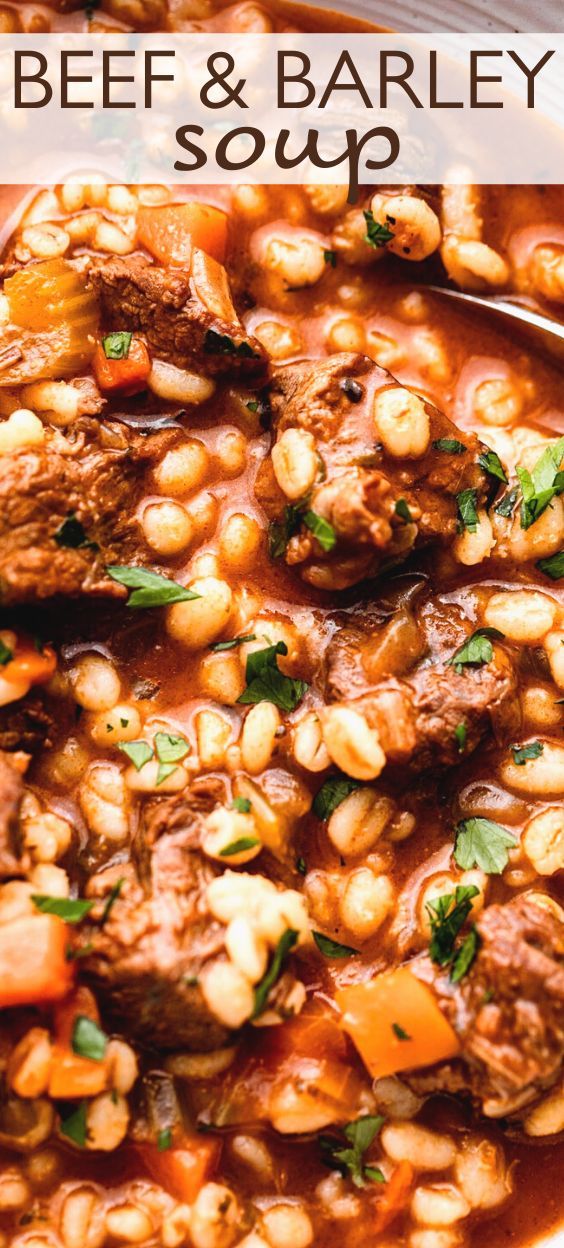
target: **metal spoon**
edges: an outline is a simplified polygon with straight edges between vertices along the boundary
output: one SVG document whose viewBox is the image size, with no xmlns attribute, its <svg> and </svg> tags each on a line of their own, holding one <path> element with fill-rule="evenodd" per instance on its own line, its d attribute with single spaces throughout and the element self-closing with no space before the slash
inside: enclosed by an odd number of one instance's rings
<svg viewBox="0 0 564 1248">
<path fill-rule="evenodd" d="M 485 310 L 505 322 L 505 328 L 513 328 L 539 349 L 544 354 L 564 366 L 564 325 L 552 317 L 538 311 L 525 299 L 509 299 L 502 296 L 490 296 L 476 295 L 449 288 L 430 285 L 426 288 L 440 296 L 457 304 Z"/>
</svg>

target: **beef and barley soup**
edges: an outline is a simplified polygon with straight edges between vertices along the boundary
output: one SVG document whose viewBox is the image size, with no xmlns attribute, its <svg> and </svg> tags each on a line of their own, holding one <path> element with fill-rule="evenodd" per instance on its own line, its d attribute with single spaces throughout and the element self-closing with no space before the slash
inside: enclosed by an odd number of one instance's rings
<svg viewBox="0 0 564 1248">
<path fill-rule="evenodd" d="M 520 293 L 558 317 L 564 314 L 564 193 L 558 188 L 366 186 L 353 207 L 340 186 L 202 188 L 108 185 L 95 176 L 46 189 L 5 188 L 3 220 L 20 205 L 0 268 L 0 1067 L 0 1246 L 86 1248 L 131 1244 L 176 1248 L 492 1248 L 530 1245 L 558 1225 L 564 1174 L 564 740 L 564 424 L 561 375 L 484 315 L 451 311 L 426 288 L 433 279 L 472 291 Z M 294 6 L 218 5 L 212 0 L 105 0 L 97 6 L 0 5 L 0 32 L 88 29 L 246 30 L 347 29 L 346 19 Z"/>
</svg>

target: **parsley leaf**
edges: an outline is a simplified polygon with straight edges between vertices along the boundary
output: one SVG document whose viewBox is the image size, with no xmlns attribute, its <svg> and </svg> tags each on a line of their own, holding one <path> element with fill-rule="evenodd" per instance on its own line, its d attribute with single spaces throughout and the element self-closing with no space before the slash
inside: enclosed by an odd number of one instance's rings
<svg viewBox="0 0 564 1248">
<path fill-rule="evenodd" d="M 518 465 L 516 469 L 522 492 L 521 517 L 521 527 L 527 529 L 542 515 L 554 497 L 564 492 L 564 472 L 559 469 L 564 456 L 564 436 L 557 441 L 547 446 L 531 471 Z"/>
<path fill-rule="evenodd" d="M 103 1061 L 106 1053 L 108 1039 L 106 1035 L 94 1020 L 84 1015 L 78 1015 L 75 1020 L 71 1040 L 71 1045 L 73 1052 L 81 1056 L 97 1062 Z"/>
<path fill-rule="evenodd" d="M 489 819 L 480 817 L 470 817 L 457 824 L 456 831 L 456 841 L 453 859 L 464 871 L 477 867 L 489 874 L 501 874 L 509 860 L 509 850 L 517 844 L 515 837 L 500 825 Z"/>
<path fill-rule="evenodd" d="M 105 568 L 112 579 L 132 590 L 127 603 L 128 608 L 150 608 L 199 598 L 200 596 L 175 581 L 142 567 L 113 565 Z"/>
<path fill-rule="evenodd" d="M 514 763 L 519 766 L 523 766 L 529 760 L 539 757 L 543 751 L 543 744 L 537 740 L 520 747 L 512 745 L 511 750 Z"/>
<path fill-rule="evenodd" d="M 177 763 L 159 763 L 156 780 L 156 787 L 160 786 L 177 768 Z"/>
<path fill-rule="evenodd" d="M 364 1156 L 373 1143 L 385 1120 L 381 1115 L 366 1115 L 346 1125 L 343 1129 L 343 1134 L 350 1147 L 342 1147 L 342 1141 L 332 1135 L 320 1135 L 319 1141 L 323 1163 L 339 1171 L 345 1176 L 349 1175 L 356 1187 L 365 1188 L 367 1179 L 378 1182 L 385 1182 L 384 1175 L 379 1168 L 365 1165 Z"/>
<path fill-rule="evenodd" d="M 31 899 L 37 909 L 43 913 L 54 914 L 70 924 L 78 924 L 90 912 L 95 904 L 93 900 L 62 898 L 39 894 L 32 894 Z"/>
<path fill-rule="evenodd" d="M 84 548 L 98 549 L 97 543 L 88 540 L 83 526 L 74 513 L 70 513 L 57 529 L 53 535 L 54 539 L 58 546 L 65 548 L 77 549 Z"/>
<path fill-rule="evenodd" d="M 258 354 L 251 346 L 249 342 L 245 341 L 236 344 L 230 336 L 218 333 L 217 331 L 210 329 L 206 333 L 203 349 L 205 353 L 210 354 L 230 355 L 242 358 L 258 358 Z"/>
<path fill-rule="evenodd" d="M 249 813 L 251 809 L 251 802 L 249 798 L 239 796 L 234 798 L 231 804 L 231 808 L 241 813 Z"/>
<path fill-rule="evenodd" d="M 271 558 L 279 558 L 283 556 L 290 540 L 299 530 L 302 519 L 302 512 L 300 506 L 293 504 L 289 504 L 285 507 L 282 521 L 271 521 L 268 532 L 268 547 Z"/>
<path fill-rule="evenodd" d="M 407 501 L 403 498 L 399 498 L 395 504 L 395 513 L 407 523 L 412 523 L 413 521 L 411 513 Z"/>
<path fill-rule="evenodd" d="M 0 637 L 0 666 L 6 666 L 14 657 L 13 651 L 7 646 Z"/>
<path fill-rule="evenodd" d="M 516 486 L 506 492 L 499 502 L 495 505 L 494 509 L 496 513 L 505 518 L 510 518 L 513 514 L 520 489 Z"/>
<path fill-rule="evenodd" d="M 461 722 L 456 726 L 454 734 L 457 744 L 459 753 L 463 753 L 465 749 L 467 738 L 467 728 L 465 723 Z"/>
<path fill-rule="evenodd" d="M 477 509 L 477 489 L 470 488 L 462 491 L 456 495 L 457 504 L 460 520 L 461 527 L 472 533 L 477 531 L 479 520 Z"/>
<path fill-rule="evenodd" d="M 500 459 L 497 453 L 488 448 L 478 458 L 478 465 L 489 475 L 507 484 L 508 479 Z"/>
<path fill-rule="evenodd" d="M 144 765 L 154 757 L 154 751 L 151 745 L 142 739 L 137 741 L 125 742 L 118 743 L 118 749 L 124 753 L 130 760 L 137 771 L 140 771 Z"/>
<path fill-rule="evenodd" d="M 172 1131 L 170 1127 L 159 1130 L 157 1138 L 157 1151 L 160 1152 L 170 1149 L 172 1145 Z"/>
<path fill-rule="evenodd" d="M 328 264 L 333 268 L 335 268 L 337 263 L 337 254 L 335 250 L 330 249 L 326 249 L 323 251 L 324 261 Z"/>
<path fill-rule="evenodd" d="M 333 812 L 350 793 L 360 787 L 360 781 L 341 775 L 336 775 L 326 780 L 316 794 L 312 806 L 313 813 L 321 820 L 327 820 Z"/>
<path fill-rule="evenodd" d="M 547 558 L 537 561 L 536 565 L 538 569 L 553 580 L 558 580 L 564 578 L 564 549 Z"/>
<path fill-rule="evenodd" d="M 392 1029 L 397 1038 L 401 1041 L 407 1041 L 413 1039 L 404 1029 L 399 1023 L 393 1021 L 392 1025 Z"/>
<path fill-rule="evenodd" d="M 256 640 L 256 634 L 249 634 L 234 638 L 228 641 L 216 643 L 210 646 L 210 649 L 214 652 L 224 652 L 235 648 L 248 642 Z"/>
<path fill-rule="evenodd" d="M 256 837 L 242 837 L 227 845 L 225 848 L 219 851 L 219 857 L 230 857 L 246 851 L 255 847 L 261 844 L 260 839 Z"/>
<path fill-rule="evenodd" d="M 320 952 L 327 958 L 343 958 L 351 956 L 358 956 L 359 951 L 354 948 L 336 941 L 315 930 L 311 930 L 316 945 Z"/>
<path fill-rule="evenodd" d="M 498 640 L 503 638 L 503 634 L 495 628 L 480 628 L 473 633 L 454 653 L 447 662 L 447 666 L 454 666 L 456 672 L 460 674 L 464 666 L 481 666 L 490 662 L 493 656 L 492 638 Z"/>
<path fill-rule="evenodd" d="M 295 710 L 308 688 L 307 682 L 286 676 L 278 669 L 278 655 L 286 655 L 288 651 L 287 645 L 281 641 L 273 645 L 252 653 L 247 657 L 246 668 L 246 688 L 236 701 L 241 704 L 255 704 L 267 700 L 281 709 L 289 712 Z"/>
<path fill-rule="evenodd" d="M 383 225 L 375 220 L 372 210 L 363 211 L 363 214 L 367 228 L 367 232 L 365 236 L 365 241 L 371 246 L 379 249 L 384 247 L 390 241 L 394 238 L 394 231 L 390 230 L 387 225 Z"/>
<path fill-rule="evenodd" d="M 79 1104 L 70 1114 L 67 1118 L 61 1120 L 60 1125 L 61 1134 L 70 1140 L 78 1146 L 84 1148 L 86 1144 L 87 1134 L 87 1124 L 86 1120 L 87 1106 L 87 1100 L 82 1100 Z"/>
<path fill-rule="evenodd" d="M 167 764 L 172 763 L 177 763 L 183 759 L 189 753 L 191 748 L 189 742 L 182 736 L 161 731 L 156 733 L 154 740 L 156 754 L 159 762 Z"/>
<path fill-rule="evenodd" d="M 296 868 L 299 873 L 304 877 L 307 873 L 307 865 L 305 860 L 301 855 L 296 861 Z"/>
<path fill-rule="evenodd" d="M 479 889 L 474 885 L 458 885 L 454 893 L 443 894 L 425 903 L 431 929 L 431 937 L 429 952 L 432 961 L 440 966 L 448 966 L 452 961 L 456 951 L 456 940 L 472 909 L 472 901 L 479 893 Z"/>
<path fill-rule="evenodd" d="M 444 453 L 453 454 L 462 454 L 468 449 L 462 442 L 454 438 L 441 438 L 431 442 L 434 449 Z"/>
<path fill-rule="evenodd" d="M 480 942 L 479 934 L 475 926 L 472 928 L 456 953 L 452 965 L 450 977 L 452 983 L 458 983 L 466 974 L 470 968 L 477 954 Z"/>
<path fill-rule="evenodd" d="M 297 942 L 299 934 L 296 930 L 289 928 L 281 935 L 267 971 L 262 980 L 255 986 L 254 995 L 254 1009 L 251 1018 L 256 1019 L 264 1010 L 271 990 L 279 978 L 284 961 Z"/>
<path fill-rule="evenodd" d="M 303 516 L 303 520 L 307 528 L 312 532 L 324 552 L 330 552 L 336 544 L 336 534 L 332 525 L 321 516 L 316 513 L 312 510 L 307 510 Z"/>
<path fill-rule="evenodd" d="M 124 882 L 124 877 L 120 877 L 111 888 L 105 903 L 103 911 L 100 920 L 100 926 L 104 926 L 111 912 L 116 901 L 120 895 Z"/>
<path fill-rule="evenodd" d="M 133 334 L 127 331 L 112 332 L 102 339 L 102 345 L 106 359 L 117 360 L 128 358 Z"/>
</svg>

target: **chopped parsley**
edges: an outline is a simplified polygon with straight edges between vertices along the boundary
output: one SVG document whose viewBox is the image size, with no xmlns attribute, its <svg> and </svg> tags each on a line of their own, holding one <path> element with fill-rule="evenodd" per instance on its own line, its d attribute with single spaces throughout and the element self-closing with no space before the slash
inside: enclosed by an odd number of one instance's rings
<svg viewBox="0 0 564 1248">
<path fill-rule="evenodd" d="M 463 753 L 465 749 L 467 740 L 467 728 L 465 723 L 461 722 L 456 726 L 454 734 L 459 753 Z"/>
<path fill-rule="evenodd" d="M 448 666 L 454 666 L 456 673 L 460 674 L 465 666 L 481 666 L 492 661 L 493 653 L 492 639 L 503 639 L 503 634 L 495 628 L 480 628 L 473 633 L 455 652 L 448 661 Z"/>
<path fill-rule="evenodd" d="M 127 607 L 135 609 L 156 607 L 184 601 L 194 600 L 200 596 L 177 582 L 142 567 L 112 565 L 105 569 L 113 580 L 133 591 L 128 598 Z"/>
<path fill-rule="evenodd" d="M 509 518 L 513 515 L 519 494 L 519 489 L 517 485 L 510 490 L 507 491 L 495 506 L 494 511 L 501 516 L 505 518 Z"/>
<path fill-rule="evenodd" d="M 282 521 L 271 521 L 268 532 L 268 547 L 271 558 L 279 558 L 283 556 L 290 540 L 299 530 L 302 520 L 302 512 L 300 506 L 294 504 L 290 504 L 285 507 Z"/>
<path fill-rule="evenodd" d="M 122 888 L 125 881 L 121 876 L 111 888 L 107 898 L 106 899 L 100 921 L 100 925 L 103 927 L 109 917 L 114 905 L 121 893 Z"/>
<path fill-rule="evenodd" d="M 84 548 L 98 549 L 97 543 L 88 540 L 83 526 L 74 513 L 70 513 L 57 529 L 54 534 L 54 539 L 58 546 L 65 548 L 77 549 Z"/>
<path fill-rule="evenodd" d="M 487 474 L 507 484 L 508 479 L 500 459 L 497 453 L 488 448 L 478 458 L 478 464 Z"/>
<path fill-rule="evenodd" d="M 354 948 L 336 941 L 313 929 L 312 934 L 316 945 L 320 952 L 326 957 L 331 959 L 342 958 L 353 956 L 358 956 L 359 951 Z"/>
<path fill-rule="evenodd" d="M 106 1052 L 108 1039 L 106 1035 L 94 1020 L 84 1015 L 78 1015 L 75 1020 L 72 1033 L 71 1044 L 73 1052 L 80 1056 L 84 1057 L 96 1062 L 103 1062 Z"/>
<path fill-rule="evenodd" d="M 125 742 L 118 743 L 118 749 L 124 753 L 130 760 L 137 771 L 140 771 L 154 756 L 154 751 L 151 745 L 142 739 L 137 741 Z"/>
<path fill-rule="evenodd" d="M 172 1132 L 170 1127 L 159 1130 L 157 1137 L 157 1151 L 162 1152 L 171 1148 L 172 1144 Z"/>
<path fill-rule="evenodd" d="M 366 223 L 367 231 L 365 237 L 365 241 L 371 246 L 378 249 L 385 247 L 394 237 L 394 231 L 389 228 L 389 225 L 383 225 L 375 219 L 373 212 L 370 210 L 364 210 L 363 215 Z M 391 222 L 390 218 L 386 219 Z"/>
<path fill-rule="evenodd" d="M 392 1029 L 396 1037 L 401 1041 L 408 1041 L 412 1039 L 412 1038 L 404 1029 L 399 1023 L 393 1021 L 392 1025 Z"/>
<path fill-rule="evenodd" d="M 516 846 L 516 838 L 503 827 L 489 819 L 481 817 L 470 817 L 458 823 L 455 832 L 456 837 L 454 853 L 454 859 L 463 871 L 477 867 L 489 874 L 501 874 L 509 862 L 509 850 Z"/>
<path fill-rule="evenodd" d="M 160 764 L 166 766 L 175 765 L 187 756 L 191 748 L 189 742 L 182 736 L 161 731 L 156 733 L 154 740 L 155 746 L 155 752 Z"/>
<path fill-rule="evenodd" d="M 463 942 L 456 952 L 452 965 L 450 978 L 453 983 L 458 983 L 468 972 L 475 958 L 479 948 L 480 942 L 480 938 L 476 927 L 473 926 Z"/>
<path fill-rule="evenodd" d="M 433 441 L 432 445 L 434 449 L 444 453 L 453 454 L 462 454 L 468 449 L 459 439 L 445 437 Z"/>
<path fill-rule="evenodd" d="M 254 1019 L 261 1015 L 265 1009 L 270 992 L 276 983 L 281 973 L 285 960 L 298 941 L 299 934 L 296 930 L 289 928 L 280 937 L 269 966 L 262 980 L 255 986 L 254 995 L 254 1009 L 251 1017 Z"/>
<path fill-rule="evenodd" d="M 261 844 L 260 839 L 256 837 L 242 837 L 229 844 L 219 852 L 219 857 L 229 857 L 237 855 L 251 849 L 253 849 Z"/>
<path fill-rule="evenodd" d="M 14 654 L 12 650 L 7 646 L 0 637 L 0 666 L 5 666 L 12 661 Z"/>
<path fill-rule="evenodd" d="M 210 649 L 214 652 L 221 652 L 228 651 L 246 643 L 256 640 L 256 634 L 248 634 L 239 636 L 228 641 L 216 643 L 210 646 Z"/>
<path fill-rule="evenodd" d="M 564 472 L 559 469 L 564 456 L 564 436 L 557 441 L 547 446 L 530 472 L 519 464 L 516 469 L 522 492 L 521 515 L 521 528 L 526 529 L 538 520 L 554 497 L 564 492 Z"/>
<path fill-rule="evenodd" d="M 90 912 L 95 904 L 93 900 L 64 898 L 55 897 L 41 894 L 32 894 L 31 899 L 36 908 L 43 913 L 55 915 L 70 924 L 78 924 Z"/>
<path fill-rule="evenodd" d="M 243 814 L 249 813 L 251 809 L 251 802 L 249 798 L 239 796 L 234 798 L 231 804 L 231 808 Z"/>
<path fill-rule="evenodd" d="M 61 1134 L 70 1140 L 80 1148 L 84 1148 L 86 1144 L 87 1134 L 87 1100 L 82 1100 L 77 1107 L 73 1109 L 69 1116 L 61 1120 L 60 1127 Z"/>
<path fill-rule="evenodd" d="M 528 761 L 539 757 L 543 751 L 543 744 L 537 740 L 522 746 L 512 746 L 511 751 L 514 763 L 519 766 L 523 766 Z"/>
<path fill-rule="evenodd" d="M 540 571 L 549 577 L 553 580 L 558 580 L 564 578 L 564 549 L 547 558 L 537 561 L 536 565 Z"/>
<path fill-rule="evenodd" d="M 278 667 L 278 655 L 286 655 L 288 651 L 287 645 L 280 641 L 275 644 L 254 652 L 248 655 L 246 665 L 246 688 L 237 701 L 241 704 L 255 704 L 267 700 L 281 709 L 289 712 L 295 710 L 308 688 L 306 681 L 289 677 L 281 672 Z"/>
<path fill-rule="evenodd" d="M 380 1167 L 374 1167 L 365 1163 L 365 1155 L 377 1136 L 385 1120 L 381 1115 L 366 1115 L 346 1125 L 341 1131 L 348 1145 L 343 1147 L 343 1141 L 332 1135 L 321 1135 L 319 1139 L 322 1161 L 332 1169 L 340 1171 L 341 1175 L 350 1177 L 356 1187 L 365 1188 L 367 1181 L 386 1182 Z"/>
<path fill-rule="evenodd" d="M 102 345 L 106 359 L 119 360 L 128 358 L 132 340 L 133 334 L 127 331 L 118 331 L 106 335 L 102 340 Z"/>
<path fill-rule="evenodd" d="M 301 855 L 296 861 L 296 868 L 299 873 L 304 877 L 307 873 L 307 865 L 305 860 Z"/>
<path fill-rule="evenodd" d="M 360 787 L 361 782 L 343 775 L 335 775 L 326 780 L 316 794 L 312 806 L 313 813 L 320 819 L 325 821 L 349 794 Z"/>
<path fill-rule="evenodd" d="M 210 329 L 206 333 L 203 349 L 205 353 L 219 355 L 229 355 L 241 358 L 258 358 L 258 353 L 251 346 L 249 342 L 245 341 L 236 344 L 230 336 L 218 333 L 217 331 Z"/>
<path fill-rule="evenodd" d="M 476 885 L 458 885 L 454 893 L 443 894 L 425 903 L 431 929 L 431 937 L 429 953 L 433 962 L 442 967 L 453 964 L 457 949 L 457 938 L 472 909 L 472 900 L 480 893 Z"/>
<path fill-rule="evenodd" d="M 329 249 L 325 249 L 323 252 L 324 260 L 330 267 L 335 268 L 337 263 L 337 254 L 335 250 Z"/>
<path fill-rule="evenodd" d="M 456 495 L 461 530 L 466 530 L 472 533 L 476 533 L 479 523 L 479 519 L 477 509 L 477 489 L 470 488 L 462 491 Z"/>
<path fill-rule="evenodd" d="M 307 528 L 311 531 L 321 547 L 326 552 L 330 552 L 336 544 L 336 534 L 333 527 L 329 522 L 312 510 L 307 510 L 303 516 L 303 521 Z"/>
<path fill-rule="evenodd" d="M 395 513 L 403 520 L 407 523 L 413 523 L 413 519 L 407 502 L 404 498 L 399 498 L 395 504 Z"/>
</svg>

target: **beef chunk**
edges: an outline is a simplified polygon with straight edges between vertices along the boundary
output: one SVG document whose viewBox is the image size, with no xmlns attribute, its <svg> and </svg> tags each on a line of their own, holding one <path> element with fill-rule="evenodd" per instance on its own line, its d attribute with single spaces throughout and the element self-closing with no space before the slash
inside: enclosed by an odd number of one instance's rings
<svg viewBox="0 0 564 1248">
<path fill-rule="evenodd" d="M 23 791 L 22 771 L 16 766 L 16 760 L 0 751 L 0 878 L 9 877 L 22 873 L 17 844 L 19 810 Z"/>
<path fill-rule="evenodd" d="M 477 463 L 480 447 L 475 435 L 460 432 L 430 402 L 425 402 L 431 430 L 429 449 L 420 459 L 398 459 L 388 454 L 378 442 L 372 413 L 376 394 L 396 380 L 365 355 L 343 354 L 279 369 L 273 381 L 271 401 L 275 429 L 279 435 L 293 427 L 313 434 L 320 457 L 320 475 L 308 498 L 308 507 L 330 523 L 337 539 L 333 549 L 325 553 L 312 533 L 297 517 L 285 550 L 286 563 L 299 566 L 301 577 L 321 589 L 342 589 L 379 570 L 383 563 L 402 559 L 411 549 L 433 542 L 449 543 L 457 533 L 457 494 L 465 489 L 476 489 L 478 504 L 486 499 L 486 477 Z M 276 482 L 270 460 L 265 461 L 258 473 L 256 491 L 270 519 L 281 523 L 287 501 Z M 466 449 L 460 454 L 448 454 L 434 448 L 432 443 L 444 438 L 462 440 Z"/>
<path fill-rule="evenodd" d="M 223 266 L 195 251 L 190 275 L 178 269 L 165 269 L 149 264 L 143 257 L 115 258 L 93 265 L 91 272 L 92 281 L 101 298 L 103 320 L 109 330 L 121 329 L 143 333 L 154 356 L 183 368 L 199 371 L 211 376 L 235 372 L 251 377 L 265 370 L 265 354 L 257 340 L 247 335 L 232 303 Z"/>
<path fill-rule="evenodd" d="M 41 691 L 33 690 L 25 697 L 0 708 L 0 750 L 8 752 L 23 751 L 32 755 L 43 746 L 49 744 L 54 725 L 52 717 L 46 709 Z"/>
<path fill-rule="evenodd" d="M 492 661 L 479 667 L 464 667 L 459 673 L 448 662 L 473 629 L 460 608 L 429 595 L 421 582 L 403 600 L 363 603 L 349 613 L 336 613 L 338 627 L 328 647 L 325 662 L 325 701 L 347 703 L 362 713 L 371 727 L 376 729 L 388 763 L 418 770 L 460 762 L 460 742 L 455 731 L 462 723 L 465 728 L 464 754 L 473 751 L 491 728 L 500 740 L 518 732 L 520 719 L 516 672 L 504 648 L 494 644 Z"/>
<path fill-rule="evenodd" d="M 199 849 L 202 815 L 213 806 L 218 795 L 209 780 L 193 786 L 192 792 L 149 804 L 135 848 L 135 861 L 125 870 L 121 867 L 93 878 L 87 891 L 89 895 L 106 895 L 117 875 L 127 877 L 105 924 L 82 933 L 81 940 L 92 944 L 92 952 L 80 960 L 81 972 L 98 991 L 115 1023 L 145 1045 L 166 1049 L 183 1048 L 206 1050 L 222 1046 L 228 1033 L 207 1008 L 198 979 L 204 967 L 223 953 L 225 929 L 211 917 L 205 905 L 205 888 L 215 873 Z"/>
<path fill-rule="evenodd" d="M 0 601 L 5 605 L 34 602 L 57 594 L 71 596 L 82 594 L 124 597 L 126 591 L 106 576 L 105 565 L 114 562 L 128 563 L 135 550 L 135 528 L 133 518 L 136 484 L 147 461 L 178 435 L 176 430 L 166 430 L 149 438 L 131 434 L 118 424 L 102 425 L 86 418 L 76 422 L 66 440 L 60 434 L 47 432 L 44 447 L 23 449 L 0 457 Z M 63 527 L 70 517 L 76 518 L 84 533 L 82 545 L 80 529 L 69 535 Z"/>
<path fill-rule="evenodd" d="M 422 1091 L 469 1091 L 487 1117 L 512 1115 L 538 1098 L 559 1079 L 564 1060 L 564 922 L 554 911 L 523 894 L 505 905 L 488 906 L 476 923 L 480 941 L 479 952 L 467 976 L 457 985 L 427 957 L 410 964 L 418 977 L 433 985 L 442 1009 L 461 1040 L 462 1060 L 412 1076 L 408 1081 Z"/>
</svg>

